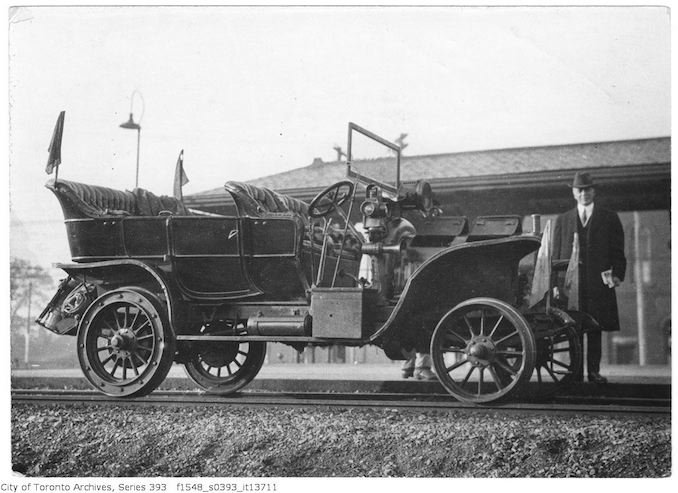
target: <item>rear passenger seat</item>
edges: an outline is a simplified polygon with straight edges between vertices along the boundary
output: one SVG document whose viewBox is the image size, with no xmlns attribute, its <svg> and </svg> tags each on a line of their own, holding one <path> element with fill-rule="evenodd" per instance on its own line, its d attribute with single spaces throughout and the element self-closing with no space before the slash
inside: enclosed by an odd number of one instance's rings
<svg viewBox="0 0 678 493">
<path fill-rule="evenodd" d="M 78 218 L 94 218 L 124 216 L 155 216 L 166 212 L 179 215 L 191 215 L 189 209 L 178 199 L 168 196 L 158 196 L 144 189 L 137 188 L 132 191 L 122 191 L 100 186 L 91 185 L 65 180 L 54 181 L 50 179 L 45 186 L 56 195 L 62 207 L 65 219 Z"/>
</svg>

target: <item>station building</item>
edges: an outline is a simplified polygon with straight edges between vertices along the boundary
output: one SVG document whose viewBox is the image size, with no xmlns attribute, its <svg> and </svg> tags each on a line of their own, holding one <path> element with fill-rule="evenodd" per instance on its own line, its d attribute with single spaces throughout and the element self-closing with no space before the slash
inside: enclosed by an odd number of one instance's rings
<svg viewBox="0 0 678 493">
<path fill-rule="evenodd" d="M 521 215 L 524 219 L 524 231 L 531 231 L 531 215 L 540 214 L 542 230 L 548 220 L 575 206 L 570 186 L 576 171 L 589 171 L 597 184 L 597 203 L 618 212 L 625 231 L 625 251 L 628 264 L 625 282 L 617 289 L 622 331 L 603 334 L 603 364 L 667 365 L 671 358 L 671 233 L 670 219 L 671 137 L 657 138 L 414 156 L 403 156 L 401 162 L 401 180 L 408 185 L 422 178 L 431 184 L 437 202 L 446 215 L 466 215 L 471 224 L 475 217 L 483 215 Z M 346 164 L 342 161 L 326 162 L 316 157 L 311 165 L 249 181 L 253 185 L 266 187 L 308 202 L 324 188 L 345 178 Z M 269 362 L 315 361 L 322 362 L 369 363 L 388 361 L 379 349 L 372 347 L 307 351 L 301 356 L 286 346 L 269 347 Z M 185 204 L 223 214 L 233 214 L 235 210 L 231 197 L 222 187 L 185 197 Z"/>
</svg>

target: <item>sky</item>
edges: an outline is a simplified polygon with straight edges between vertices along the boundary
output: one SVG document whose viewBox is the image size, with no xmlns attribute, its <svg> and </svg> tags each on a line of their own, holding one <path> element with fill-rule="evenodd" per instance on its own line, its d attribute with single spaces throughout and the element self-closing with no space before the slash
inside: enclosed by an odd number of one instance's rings
<svg viewBox="0 0 678 493">
<path fill-rule="evenodd" d="M 175 163 L 182 148 L 189 182 L 184 188 L 185 195 L 220 187 L 227 181 L 253 179 L 310 164 L 317 156 L 327 161 L 336 159 L 335 145 L 346 147 L 347 122 L 352 121 L 392 140 L 408 132 L 406 155 L 670 136 L 670 31 L 668 10 L 660 7 L 484 7 L 275 7 L 19 7 L 9 13 L 9 181 L 12 254 L 22 254 L 42 264 L 70 260 L 61 213 L 55 198 L 44 187 L 48 144 L 59 111 L 66 110 L 60 178 L 123 189 L 134 188 L 137 132 L 118 128 L 132 113 L 141 126 L 139 185 L 157 194 L 171 194 Z"/>
</svg>

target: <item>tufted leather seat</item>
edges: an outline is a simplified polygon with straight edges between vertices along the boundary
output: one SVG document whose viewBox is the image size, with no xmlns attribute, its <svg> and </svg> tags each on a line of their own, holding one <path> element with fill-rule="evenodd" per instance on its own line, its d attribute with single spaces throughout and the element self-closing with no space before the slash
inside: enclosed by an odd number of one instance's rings
<svg viewBox="0 0 678 493">
<path fill-rule="evenodd" d="M 145 190 L 137 188 L 133 191 L 121 191 L 105 187 L 90 185 L 71 181 L 61 180 L 55 183 L 53 179 L 46 184 L 47 188 L 53 191 L 61 203 L 64 213 L 65 219 L 76 218 L 93 218 L 115 216 L 146 216 L 157 215 L 162 211 L 168 211 L 175 214 L 186 215 L 191 214 L 183 203 L 175 198 L 166 196 L 157 196 Z"/>
<path fill-rule="evenodd" d="M 225 184 L 225 188 L 232 196 L 240 215 L 259 217 L 262 213 L 271 212 L 275 213 L 282 212 L 292 212 L 300 215 L 306 225 L 308 216 L 308 205 L 304 202 L 298 199 L 285 195 L 280 194 L 267 188 L 254 186 L 249 184 L 234 181 L 230 181 Z"/>
<path fill-rule="evenodd" d="M 225 184 L 225 188 L 233 197 L 239 216 L 260 217 L 265 214 L 276 213 L 293 213 L 300 218 L 304 227 L 304 244 L 310 248 L 311 243 L 308 228 L 309 221 L 308 210 L 308 204 L 300 200 L 263 187 L 258 187 L 240 182 L 230 181 Z M 349 233 L 344 244 L 344 258 L 360 259 L 360 243 L 354 236 Z M 341 243 L 341 231 L 331 228 L 331 247 L 337 254 Z M 321 245 L 323 241 L 322 227 L 316 226 L 313 232 L 313 243 L 316 247 Z"/>
</svg>

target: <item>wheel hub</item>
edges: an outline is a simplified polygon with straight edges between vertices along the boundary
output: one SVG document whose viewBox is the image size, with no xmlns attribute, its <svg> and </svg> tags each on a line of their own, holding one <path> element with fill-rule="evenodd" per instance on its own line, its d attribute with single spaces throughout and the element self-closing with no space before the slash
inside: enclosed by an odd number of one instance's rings
<svg viewBox="0 0 678 493">
<path fill-rule="evenodd" d="M 114 352 L 123 355 L 129 354 L 130 351 L 134 348 L 136 340 L 132 331 L 128 329 L 122 329 L 111 338 L 110 344 Z"/>
<path fill-rule="evenodd" d="M 496 352 L 496 348 L 491 339 L 481 336 L 475 336 L 470 342 L 466 349 L 466 353 L 470 362 L 475 366 L 487 367 L 494 360 Z"/>
<path fill-rule="evenodd" d="M 198 351 L 203 362 L 212 367 L 223 367 L 235 360 L 238 353 L 239 347 L 238 343 L 214 343 L 207 345 L 202 345 Z"/>
</svg>

